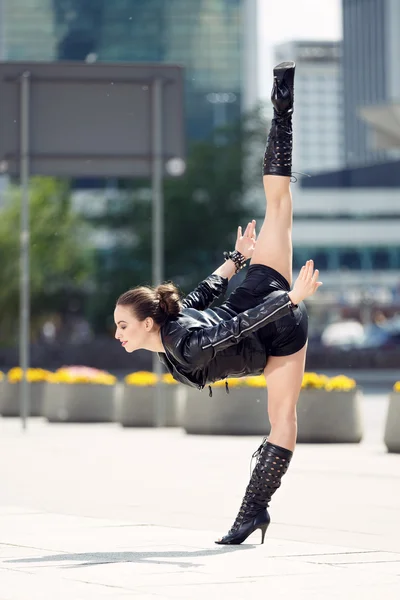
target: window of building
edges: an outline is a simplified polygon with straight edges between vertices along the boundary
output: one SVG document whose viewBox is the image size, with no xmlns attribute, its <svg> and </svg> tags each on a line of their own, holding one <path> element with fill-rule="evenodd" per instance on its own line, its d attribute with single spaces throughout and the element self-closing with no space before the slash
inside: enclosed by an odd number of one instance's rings
<svg viewBox="0 0 400 600">
<path fill-rule="evenodd" d="M 390 269 L 392 265 L 393 261 L 391 259 L 391 254 L 388 248 L 381 248 L 379 249 L 374 249 L 370 251 L 371 261 L 373 269 Z"/>
<path fill-rule="evenodd" d="M 367 247 L 344 248 L 336 247 L 325 248 L 307 247 L 294 248 L 293 265 L 294 270 L 298 270 L 309 258 L 313 259 L 317 268 L 324 271 L 341 269 L 369 271 L 370 270 L 400 270 L 400 248 L 392 247 L 383 247 L 379 248 Z"/>
</svg>

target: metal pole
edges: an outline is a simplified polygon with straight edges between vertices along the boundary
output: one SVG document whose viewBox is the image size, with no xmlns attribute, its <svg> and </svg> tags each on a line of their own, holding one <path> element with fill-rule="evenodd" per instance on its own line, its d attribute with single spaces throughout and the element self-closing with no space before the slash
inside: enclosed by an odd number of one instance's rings
<svg viewBox="0 0 400 600">
<path fill-rule="evenodd" d="M 5 11 L 4 0 L 0 0 L 0 60 L 2 61 L 6 59 L 6 38 L 5 33 L 6 29 L 5 24 Z"/>
<path fill-rule="evenodd" d="M 164 281 L 164 209 L 163 186 L 163 83 L 161 79 L 155 79 L 152 85 L 152 195 L 153 203 L 152 208 L 153 212 L 152 217 L 152 277 L 153 285 L 157 286 Z M 157 427 L 165 426 L 166 420 L 166 414 L 165 399 L 162 392 L 162 386 L 159 382 L 156 387 L 156 406 L 155 423 Z M 157 352 L 153 356 L 153 370 L 160 380 L 162 372 L 161 364 Z"/>
<path fill-rule="evenodd" d="M 25 71 L 21 76 L 20 83 L 20 167 L 21 201 L 20 240 L 20 338 L 19 342 L 20 364 L 22 371 L 22 379 L 20 391 L 20 412 L 23 430 L 25 429 L 30 406 L 30 391 L 27 379 L 29 364 L 30 324 L 30 266 L 29 253 L 30 249 L 29 214 L 29 137 L 30 73 Z"/>
</svg>

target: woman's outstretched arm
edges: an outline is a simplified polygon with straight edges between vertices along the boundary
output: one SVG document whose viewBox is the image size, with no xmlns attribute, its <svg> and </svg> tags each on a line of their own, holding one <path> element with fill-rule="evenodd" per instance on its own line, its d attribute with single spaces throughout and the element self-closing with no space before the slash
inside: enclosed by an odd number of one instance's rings
<svg viewBox="0 0 400 600">
<path fill-rule="evenodd" d="M 236 267 L 234 262 L 230 259 L 224 262 L 216 271 L 214 271 L 213 275 L 217 275 L 221 277 L 225 278 L 229 281 L 232 278 L 236 271 Z"/>
<path fill-rule="evenodd" d="M 185 297 L 182 303 L 183 308 L 193 308 L 199 310 L 204 310 L 209 307 L 216 298 L 226 292 L 228 282 L 236 272 L 236 266 L 233 260 L 228 259 L 210 276 L 200 283 L 196 289 Z M 237 238 L 235 246 L 235 250 L 241 254 L 245 259 L 251 258 L 254 248 L 256 237 L 255 228 L 256 222 L 253 220 L 247 227 L 243 235 L 242 228 L 238 226 Z"/>
<path fill-rule="evenodd" d="M 198 310 L 204 310 L 210 306 L 216 298 L 226 293 L 228 282 L 228 278 L 216 272 L 205 279 L 190 293 L 182 300 L 182 308 L 192 308 Z"/>
</svg>

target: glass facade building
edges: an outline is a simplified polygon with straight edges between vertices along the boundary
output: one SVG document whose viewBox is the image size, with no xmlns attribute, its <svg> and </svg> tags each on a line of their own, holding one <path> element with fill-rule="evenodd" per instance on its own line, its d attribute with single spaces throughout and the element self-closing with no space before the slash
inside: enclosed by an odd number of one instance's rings
<svg viewBox="0 0 400 600">
<path fill-rule="evenodd" d="M 186 74 L 186 116 L 188 138 L 199 139 L 209 135 L 215 125 L 221 125 L 236 119 L 242 110 L 244 81 L 248 74 L 245 66 L 252 63 L 244 56 L 249 46 L 248 38 L 256 38 L 256 31 L 249 31 L 249 7 L 255 11 L 256 0 L 0 0 L 0 51 L 2 60 L 144 62 L 166 62 L 184 65 Z M 256 24 L 255 15 L 251 23 Z"/>
<path fill-rule="evenodd" d="M 375 147 L 370 129 L 360 115 L 360 108 L 378 106 L 399 102 L 400 92 L 400 75 L 398 64 L 400 49 L 400 4 L 398 0 L 342 0 L 343 24 L 343 57 L 345 148 L 347 165 L 351 167 L 390 160 L 392 153 Z"/>
<path fill-rule="evenodd" d="M 323 41 L 302 40 L 282 44 L 275 47 L 275 63 L 293 59 L 296 63 L 295 103 L 293 162 L 299 171 L 314 175 L 319 172 L 324 172 L 338 169 L 343 166 L 343 136 L 341 58 L 341 42 Z"/>
</svg>

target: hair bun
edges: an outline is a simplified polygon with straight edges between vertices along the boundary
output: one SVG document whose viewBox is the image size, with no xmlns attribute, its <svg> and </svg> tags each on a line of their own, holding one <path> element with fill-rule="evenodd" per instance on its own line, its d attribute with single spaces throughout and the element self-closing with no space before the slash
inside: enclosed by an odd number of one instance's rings
<svg viewBox="0 0 400 600">
<path fill-rule="evenodd" d="M 162 311 L 166 313 L 168 313 L 168 306 L 165 300 L 164 296 L 159 293 L 158 294 L 158 298 L 159 306 Z"/>
<path fill-rule="evenodd" d="M 124 293 L 117 299 L 117 306 L 123 306 L 128 307 L 139 321 L 143 321 L 150 316 L 158 327 L 164 325 L 168 317 L 175 317 L 180 313 L 181 307 L 179 289 L 172 283 L 165 283 L 155 288 L 147 286 L 139 286 Z"/>
<path fill-rule="evenodd" d="M 160 285 L 156 289 L 156 293 L 159 306 L 161 312 L 165 314 L 166 317 L 177 316 L 180 311 L 180 299 L 179 292 L 175 285 L 171 283 L 165 283 Z"/>
</svg>

